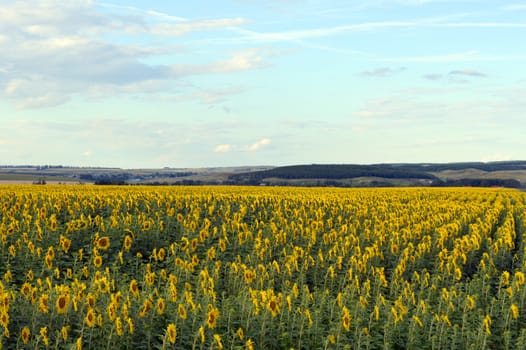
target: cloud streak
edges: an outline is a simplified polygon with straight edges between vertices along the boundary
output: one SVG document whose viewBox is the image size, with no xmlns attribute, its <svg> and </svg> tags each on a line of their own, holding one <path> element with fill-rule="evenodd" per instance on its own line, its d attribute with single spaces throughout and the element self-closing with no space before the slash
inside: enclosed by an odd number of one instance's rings
<svg viewBox="0 0 526 350">
<path fill-rule="evenodd" d="M 386 67 L 382 67 L 373 70 L 365 71 L 359 73 L 359 75 L 366 77 L 387 77 L 406 70 L 406 68 L 405 67 L 393 68 Z"/>
<path fill-rule="evenodd" d="M 487 75 L 479 71 L 469 69 L 466 69 L 462 70 L 454 70 L 449 72 L 450 75 L 464 76 L 475 77 L 487 77 Z"/>
</svg>

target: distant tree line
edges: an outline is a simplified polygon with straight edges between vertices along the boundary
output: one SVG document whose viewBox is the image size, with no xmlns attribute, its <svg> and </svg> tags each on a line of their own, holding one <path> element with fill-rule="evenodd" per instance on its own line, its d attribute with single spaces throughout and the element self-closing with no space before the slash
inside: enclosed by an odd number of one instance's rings
<svg viewBox="0 0 526 350">
<path fill-rule="evenodd" d="M 116 172 L 111 173 L 87 173 L 79 175 L 80 180 L 92 182 L 99 185 L 122 185 L 127 184 L 131 181 L 134 180 L 138 181 L 162 177 L 163 178 L 175 178 L 196 175 L 192 172 L 181 172 L 163 173 L 157 172 L 144 174 L 140 174 L 125 172 L 120 173 Z"/>
<path fill-rule="evenodd" d="M 433 180 L 437 179 L 434 175 L 421 171 L 408 169 L 404 169 L 386 165 L 320 165 L 315 164 L 311 165 L 307 165 L 287 166 L 261 171 L 246 173 L 236 174 L 229 176 L 229 180 L 234 181 L 255 184 L 266 178 L 291 179 L 329 179 L 333 180 L 342 179 L 347 179 L 359 177 L 375 177 L 391 179 L 399 178 L 400 179 L 426 179 Z"/>
<path fill-rule="evenodd" d="M 436 180 L 432 182 L 431 186 L 440 187 L 463 187 L 467 186 L 474 187 L 498 187 L 517 188 L 521 188 L 521 183 L 519 180 L 511 179 L 476 179 L 478 178 L 471 179 L 465 178 L 467 179 L 448 180 L 444 181 Z"/>
</svg>

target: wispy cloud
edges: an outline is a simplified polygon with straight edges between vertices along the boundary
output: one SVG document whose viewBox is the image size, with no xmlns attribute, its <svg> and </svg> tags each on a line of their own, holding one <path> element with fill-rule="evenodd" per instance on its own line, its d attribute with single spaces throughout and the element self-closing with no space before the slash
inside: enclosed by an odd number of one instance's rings
<svg viewBox="0 0 526 350">
<path fill-rule="evenodd" d="M 386 67 L 382 67 L 372 70 L 364 71 L 359 73 L 359 75 L 366 77 L 386 77 L 406 70 L 406 68 L 405 67 L 393 68 Z"/>
<path fill-rule="evenodd" d="M 203 20 L 192 21 L 188 21 L 181 23 L 165 23 L 156 25 L 151 28 L 151 33 L 156 35 L 173 36 L 179 36 L 187 34 L 191 32 L 209 30 L 232 27 L 243 25 L 248 23 L 248 20 L 241 18 L 227 18 L 223 19 Z"/>
<path fill-rule="evenodd" d="M 437 74 L 433 73 L 431 74 L 427 74 L 423 75 L 423 78 L 434 81 L 439 80 L 443 78 L 443 75 L 441 74 Z"/>
<path fill-rule="evenodd" d="M 331 36 L 353 31 L 359 31 L 395 27 L 405 27 L 414 25 L 414 22 L 407 22 L 403 21 L 399 22 L 395 21 L 389 21 L 385 22 L 370 22 L 346 25 L 297 30 L 263 33 L 246 30 L 240 30 L 240 33 L 245 34 L 245 40 L 270 41 L 291 41 L 305 39 L 319 38 L 329 36 Z"/>
<path fill-rule="evenodd" d="M 486 74 L 479 71 L 469 69 L 465 69 L 463 70 L 454 70 L 449 72 L 450 75 L 455 75 L 475 77 L 487 77 L 487 75 Z"/>
<path fill-rule="evenodd" d="M 514 54 L 505 54 L 499 55 L 487 54 L 472 50 L 470 51 L 455 53 L 450 53 L 439 55 L 430 55 L 397 57 L 380 58 L 376 60 L 380 62 L 403 63 L 442 63 L 465 62 L 495 62 L 518 61 L 522 61 L 526 59 L 526 55 Z"/>
</svg>

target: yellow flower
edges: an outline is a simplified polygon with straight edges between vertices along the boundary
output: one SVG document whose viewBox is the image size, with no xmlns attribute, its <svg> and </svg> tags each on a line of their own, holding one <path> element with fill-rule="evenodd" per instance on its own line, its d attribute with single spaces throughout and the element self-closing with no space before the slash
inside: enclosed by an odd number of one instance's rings
<svg viewBox="0 0 526 350">
<path fill-rule="evenodd" d="M 69 294 L 65 294 L 61 295 L 57 298 L 56 305 L 57 312 L 60 314 L 62 314 L 66 312 L 69 304 L 69 298 L 70 300 Z"/>
<path fill-rule="evenodd" d="M 218 334 L 214 334 L 214 336 L 213 336 L 216 343 L 219 349 L 220 350 L 224 349 L 223 348 L 223 345 L 221 340 L 221 336 Z"/>
<path fill-rule="evenodd" d="M 96 247 L 99 249 L 103 250 L 107 250 L 110 246 L 110 241 L 109 237 L 105 236 L 101 237 L 99 237 L 96 242 Z"/>
<path fill-rule="evenodd" d="M 61 335 L 63 340 L 66 341 L 67 341 L 69 332 L 70 326 L 63 326 L 61 329 Z"/>
<path fill-rule="evenodd" d="M 76 350 L 82 350 L 82 337 L 78 337 L 80 338 L 77 338 L 76 345 Z"/>
<path fill-rule="evenodd" d="M 145 316 L 151 309 L 153 306 L 152 301 L 148 298 L 144 300 L 143 305 L 139 314 L 139 315 L 141 318 Z"/>
<path fill-rule="evenodd" d="M 239 328 L 238 329 L 236 333 L 241 341 L 242 340 L 244 339 L 244 332 L 242 328 L 241 327 Z"/>
<path fill-rule="evenodd" d="M 205 327 L 201 326 L 198 331 L 198 332 L 200 336 L 200 338 L 202 345 L 205 341 L 205 333 L 204 328 Z"/>
<path fill-rule="evenodd" d="M 135 279 L 130 282 L 130 284 L 129 289 L 132 294 L 133 295 L 138 298 L 139 296 L 139 291 L 137 279 L 136 281 Z"/>
<path fill-rule="evenodd" d="M 207 326 L 212 329 L 216 327 L 216 323 L 217 319 L 219 316 L 219 311 L 217 308 L 213 308 L 209 303 L 209 309 L 207 317 Z"/>
<path fill-rule="evenodd" d="M 254 350 L 254 346 L 255 344 L 251 339 L 247 339 L 246 343 L 245 344 L 246 349 L 249 350 Z"/>
<path fill-rule="evenodd" d="M 39 310 L 43 312 L 43 313 L 47 313 L 49 312 L 48 299 L 48 295 L 46 294 L 42 294 L 40 297 L 39 306 Z"/>
<path fill-rule="evenodd" d="M 163 261 L 164 261 L 166 254 L 166 252 L 164 248 L 160 248 L 157 254 L 158 260 L 162 262 Z"/>
<path fill-rule="evenodd" d="M 93 265 L 98 268 L 100 268 L 102 265 L 103 261 L 102 256 L 98 255 L 96 255 L 93 260 Z"/>
<path fill-rule="evenodd" d="M 413 315 L 412 317 L 415 322 L 417 323 L 420 328 L 424 327 L 423 326 L 423 324 L 421 320 L 417 315 Z"/>
<path fill-rule="evenodd" d="M 124 243 L 123 245 L 125 250 L 128 251 L 131 249 L 132 244 L 133 240 L 131 236 L 127 235 L 126 235 L 124 239 Z"/>
<path fill-rule="evenodd" d="M 280 309 L 275 296 L 272 296 L 269 301 L 267 305 L 268 310 L 271 312 L 272 317 L 275 317 L 280 311 Z"/>
<path fill-rule="evenodd" d="M 30 284 L 26 282 L 26 283 L 23 284 L 21 289 L 20 292 L 23 296 L 27 298 L 31 296 L 31 292 L 32 288 Z"/>
<path fill-rule="evenodd" d="M 27 344 L 29 341 L 30 335 L 31 333 L 29 328 L 28 327 L 24 327 L 21 332 L 21 338 L 24 344 Z"/>
<path fill-rule="evenodd" d="M 179 304 L 178 307 L 178 312 L 181 319 L 183 319 L 183 320 L 187 318 L 187 315 L 186 310 L 184 306 L 185 305 Z"/>
<path fill-rule="evenodd" d="M 85 322 L 88 327 L 92 328 L 95 326 L 96 320 L 96 315 L 93 309 L 91 308 L 89 308 L 86 314 L 85 318 Z"/>
<path fill-rule="evenodd" d="M 517 319 L 519 316 L 519 310 L 516 304 L 512 304 L 510 307 L 511 315 L 513 319 Z"/>
<path fill-rule="evenodd" d="M 491 335 L 491 332 L 490 327 L 492 323 L 492 321 L 489 315 L 486 315 L 486 316 L 483 321 L 483 322 L 485 329 L 486 333 L 489 335 Z"/>
<path fill-rule="evenodd" d="M 123 335 L 123 331 L 122 322 L 120 317 L 116 317 L 115 320 L 115 328 L 117 336 L 121 336 Z"/>
<path fill-rule="evenodd" d="M 157 312 L 160 316 L 161 315 L 164 313 L 166 306 L 163 298 L 162 297 L 157 300 Z"/>
<path fill-rule="evenodd" d="M 350 331 L 351 317 L 349 310 L 344 305 L 343 309 L 342 322 L 343 327 L 346 331 Z"/>
<path fill-rule="evenodd" d="M 476 304 L 474 299 L 469 294 L 466 298 L 466 305 L 469 311 L 474 309 Z"/>
<path fill-rule="evenodd" d="M 129 334 L 133 334 L 134 332 L 134 326 L 133 321 L 129 316 L 126 320 L 126 321 L 128 325 L 128 330 Z"/>
<path fill-rule="evenodd" d="M 174 323 L 170 323 L 167 327 L 167 331 L 168 341 L 172 344 L 174 344 L 176 340 L 176 336 L 177 334 L 176 330 L 176 326 Z"/>
<path fill-rule="evenodd" d="M 43 343 L 47 346 L 49 344 L 49 340 L 47 336 L 47 327 L 44 327 L 40 328 L 40 334 L 42 338 Z"/>
</svg>

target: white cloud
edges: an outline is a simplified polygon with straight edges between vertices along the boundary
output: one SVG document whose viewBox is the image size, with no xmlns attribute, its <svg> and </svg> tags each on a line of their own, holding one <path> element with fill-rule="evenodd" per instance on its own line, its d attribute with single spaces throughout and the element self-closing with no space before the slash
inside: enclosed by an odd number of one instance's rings
<svg viewBox="0 0 526 350">
<path fill-rule="evenodd" d="M 264 138 L 260 140 L 251 145 L 246 148 L 249 151 L 257 151 L 271 143 L 271 140 L 268 138 Z"/>
<path fill-rule="evenodd" d="M 229 144 L 220 144 L 214 148 L 214 152 L 219 153 L 223 153 L 230 152 L 232 150 L 232 146 Z"/>
<path fill-rule="evenodd" d="M 175 56 L 181 52 L 181 46 L 165 45 L 165 35 L 183 35 L 197 31 L 219 31 L 248 23 L 244 18 L 221 18 L 202 20 L 190 20 L 153 11 L 106 4 L 96 5 L 91 1 L 76 0 L 65 2 L 57 0 L 8 2 L 0 7 L 0 50 L 2 57 L 0 95 L 11 100 L 18 108 L 34 108 L 58 105 L 70 100 L 73 95 L 98 97 L 129 93 L 172 93 L 170 84 L 193 75 L 208 74 L 224 74 L 266 67 L 265 53 L 257 50 L 243 50 L 224 55 L 225 59 L 199 63 L 175 63 L 177 58 L 162 64 L 149 62 L 155 61 L 158 55 Z M 143 46 L 135 43 L 144 39 L 138 36 L 153 36 L 149 42 L 154 46 Z M 114 33 L 127 37 L 125 41 L 111 41 Z"/>
</svg>

